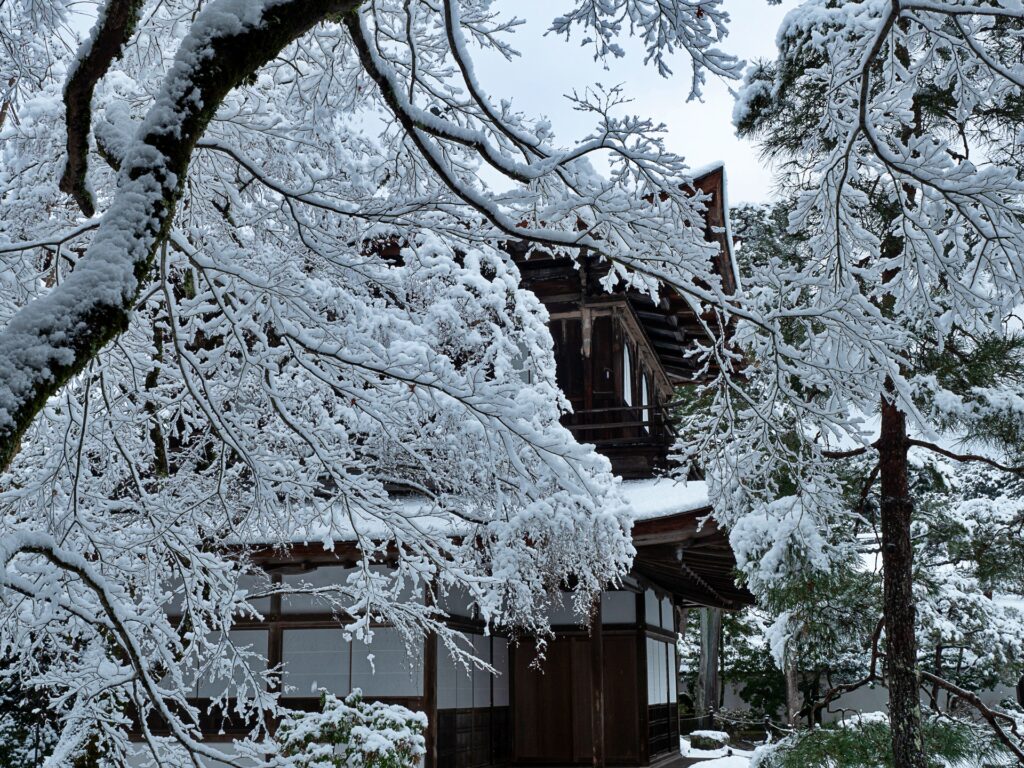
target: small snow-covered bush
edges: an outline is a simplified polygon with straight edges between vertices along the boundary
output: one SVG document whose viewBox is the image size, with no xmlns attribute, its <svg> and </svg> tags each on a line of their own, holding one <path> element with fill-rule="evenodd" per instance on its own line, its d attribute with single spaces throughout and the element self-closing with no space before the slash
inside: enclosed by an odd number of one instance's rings
<svg viewBox="0 0 1024 768">
<path fill-rule="evenodd" d="M 892 768 L 893 764 L 890 729 L 886 718 L 873 718 L 845 724 L 834 724 L 796 733 L 775 744 L 757 749 L 750 768 Z M 967 723 L 947 719 L 929 718 L 923 722 L 924 746 L 930 768 L 985 768 L 1013 764 L 1012 756 L 987 732 Z"/>
<path fill-rule="evenodd" d="M 729 743 L 730 735 L 724 731 L 704 730 L 693 731 L 689 736 L 690 743 L 693 748 L 703 750 L 716 750 L 724 747 Z"/>
<path fill-rule="evenodd" d="M 278 764 L 292 768 L 412 768 L 425 753 L 424 730 L 427 724 L 426 715 L 398 705 L 363 701 L 360 690 L 356 690 L 342 700 L 328 693 L 323 695 L 321 711 L 312 713 L 293 713 L 286 717 L 277 732 L 280 748 Z"/>
</svg>

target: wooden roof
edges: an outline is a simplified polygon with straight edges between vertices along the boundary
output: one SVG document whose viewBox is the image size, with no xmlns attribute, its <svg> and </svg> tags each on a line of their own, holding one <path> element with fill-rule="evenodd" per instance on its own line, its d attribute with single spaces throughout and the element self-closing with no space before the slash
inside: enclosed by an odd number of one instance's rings
<svg viewBox="0 0 1024 768">
<path fill-rule="evenodd" d="M 675 595 L 684 604 L 734 609 L 753 604 L 754 598 L 748 590 L 736 584 L 736 561 L 727 535 L 710 516 L 711 506 L 673 515 L 635 522 L 633 530 L 633 542 L 637 552 L 633 567 L 636 572 Z"/>
<path fill-rule="evenodd" d="M 586 257 L 579 263 L 567 257 L 555 257 L 536 250 L 525 258 L 526 244 L 509 244 L 521 272 L 523 285 L 533 291 L 552 314 L 573 311 L 582 303 L 592 306 L 604 303 L 621 303 L 625 300 L 659 359 L 664 372 L 673 386 L 696 382 L 698 365 L 689 356 L 698 341 L 706 342 L 706 335 L 698 318 L 688 302 L 676 290 L 663 290 L 655 302 L 649 295 L 631 290 L 606 291 L 599 281 L 608 272 L 608 265 L 593 257 Z M 704 238 L 721 246 L 713 264 L 727 294 L 738 289 L 732 247 L 727 227 L 726 195 L 724 167 L 716 166 L 696 177 L 693 187 L 708 195 Z"/>
</svg>

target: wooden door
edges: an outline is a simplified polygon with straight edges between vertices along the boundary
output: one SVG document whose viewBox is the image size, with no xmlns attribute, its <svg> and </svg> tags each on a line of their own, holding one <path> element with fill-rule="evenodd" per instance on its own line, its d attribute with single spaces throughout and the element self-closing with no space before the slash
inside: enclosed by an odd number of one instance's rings
<svg viewBox="0 0 1024 768">
<path fill-rule="evenodd" d="M 618 635 L 605 634 L 603 639 L 604 715 L 604 730 L 606 762 L 616 764 L 638 765 L 641 757 L 640 728 L 641 707 L 640 692 L 640 686 L 637 665 L 637 642 L 635 633 Z"/>
<path fill-rule="evenodd" d="M 513 653 L 514 697 L 513 707 L 514 757 L 517 761 L 559 763 L 566 764 L 573 761 L 572 674 L 572 643 L 564 637 L 549 642 L 541 669 L 531 666 L 536 657 L 531 647 L 524 643 L 515 648 Z"/>
<path fill-rule="evenodd" d="M 513 726 L 514 760 L 526 763 L 557 764 L 591 764 L 593 745 L 591 721 L 593 687 L 589 638 L 584 636 L 557 638 L 550 642 L 540 671 L 531 665 L 535 657 L 532 647 L 524 644 L 516 647 L 512 666 L 514 678 Z M 613 764 L 635 764 L 640 756 L 640 717 L 635 634 L 622 635 L 605 635 L 603 656 L 605 745 L 606 762 Z"/>
</svg>

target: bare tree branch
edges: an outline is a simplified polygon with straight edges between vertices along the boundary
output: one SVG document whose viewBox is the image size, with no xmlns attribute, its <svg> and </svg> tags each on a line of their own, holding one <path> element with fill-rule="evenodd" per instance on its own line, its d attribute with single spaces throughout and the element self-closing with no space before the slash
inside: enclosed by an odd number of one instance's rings
<svg viewBox="0 0 1024 768">
<path fill-rule="evenodd" d="M 936 444 L 930 442 L 917 439 L 911 439 L 908 441 L 911 446 L 921 447 L 960 462 L 981 462 L 1000 470 L 1013 473 L 1024 473 L 1024 466 L 1012 466 L 1003 464 L 988 457 L 976 454 L 959 454 L 944 448 Z"/>
<path fill-rule="evenodd" d="M 1019 735 L 1016 730 L 1016 721 L 1011 717 L 988 707 L 976 694 L 960 687 L 932 673 L 923 670 L 919 672 L 923 679 L 956 695 L 973 706 L 988 723 L 998 738 L 1020 761 L 1024 763 L 1024 751 L 1019 742 Z M 1009 724 L 1011 733 L 1018 737 L 1018 742 L 1014 742 L 999 723 Z"/>
</svg>

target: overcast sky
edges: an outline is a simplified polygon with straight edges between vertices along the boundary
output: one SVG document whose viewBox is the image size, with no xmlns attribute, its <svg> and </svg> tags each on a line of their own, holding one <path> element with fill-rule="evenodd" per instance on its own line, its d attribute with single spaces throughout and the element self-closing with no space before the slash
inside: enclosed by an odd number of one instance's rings
<svg viewBox="0 0 1024 768">
<path fill-rule="evenodd" d="M 628 56 L 604 64 L 594 61 L 591 49 L 579 46 L 579 36 L 570 41 L 544 35 L 552 20 L 573 4 L 575 0 L 496 0 L 497 7 L 504 16 L 517 16 L 525 21 L 511 39 L 523 55 L 510 63 L 496 55 L 477 51 L 474 60 L 479 80 L 494 100 L 511 98 L 515 107 L 532 116 L 547 116 L 563 145 L 586 135 L 594 128 L 594 116 L 575 112 L 563 96 L 575 90 L 581 91 L 596 81 L 608 86 L 622 84 L 633 101 L 628 112 L 666 124 L 668 149 L 683 156 L 693 169 L 719 161 L 726 163 L 730 204 L 766 201 L 772 194 L 771 170 L 758 156 L 756 145 L 736 138 L 731 121 L 733 98 L 729 89 L 737 85 L 709 76 L 703 102 L 685 102 L 689 92 L 691 73 L 686 54 L 677 54 L 673 62 L 674 76 L 666 79 L 643 63 L 643 47 L 627 38 L 622 40 Z M 767 0 L 725 0 L 724 6 L 731 15 L 730 34 L 721 48 L 748 61 L 775 56 L 775 34 L 787 10 L 795 6 L 798 0 L 782 0 L 782 5 L 770 6 Z M 89 5 L 73 23 L 84 38 L 95 19 L 93 7 Z"/>
<path fill-rule="evenodd" d="M 703 102 L 686 102 L 691 75 L 685 54 L 676 56 L 675 75 L 669 79 L 661 78 L 652 67 L 642 65 L 643 50 L 638 44 L 628 48 L 628 57 L 610 62 L 607 71 L 576 41 L 543 36 L 552 19 L 570 4 L 570 0 L 499 0 L 498 7 L 527 20 L 513 38 L 523 56 L 511 64 L 494 55 L 475 57 L 478 77 L 493 99 L 512 97 L 514 105 L 528 114 L 549 116 L 558 137 L 565 143 L 571 138 L 584 136 L 594 126 L 594 118 L 574 112 L 563 97 L 574 89 L 581 90 L 596 80 L 607 86 L 621 83 L 634 99 L 629 112 L 667 124 L 667 148 L 685 157 L 690 166 L 696 168 L 721 160 L 727 165 L 730 203 L 767 201 L 772 193 L 771 171 L 759 157 L 755 145 L 736 138 L 731 121 L 733 101 L 728 84 L 709 77 Z M 775 57 L 775 32 L 787 10 L 795 5 L 794 0 L 787 0 L 780 6 L 769 6 L 767 0 L 726 0 L 724 5 L 732 17 L 729 36 L 722 48 L 749 61 Z"/>
</svg>

